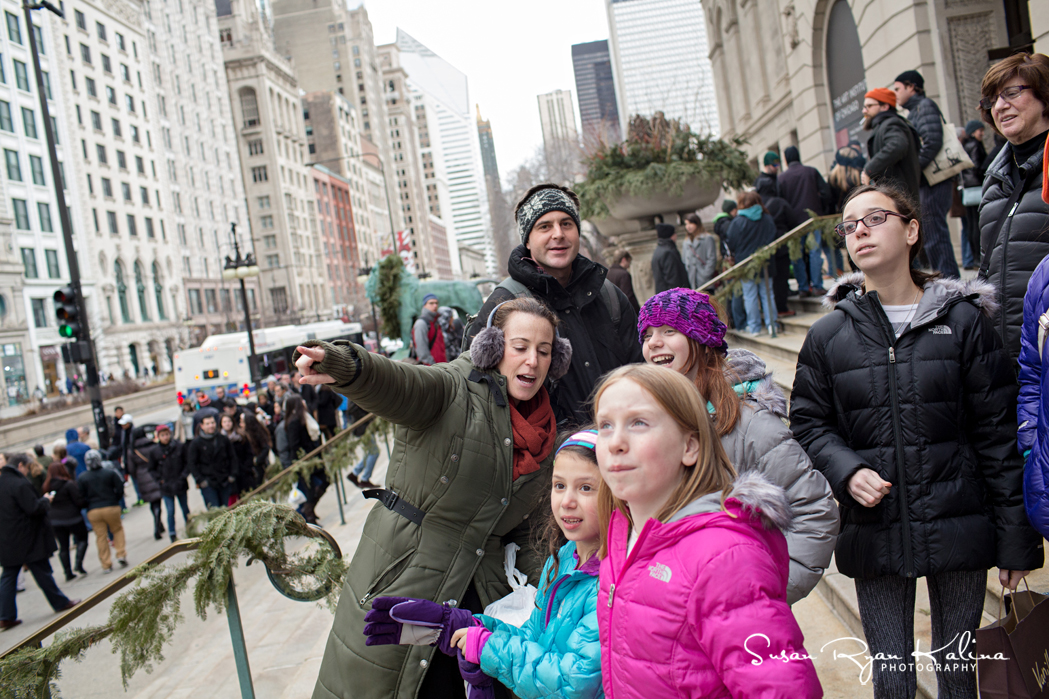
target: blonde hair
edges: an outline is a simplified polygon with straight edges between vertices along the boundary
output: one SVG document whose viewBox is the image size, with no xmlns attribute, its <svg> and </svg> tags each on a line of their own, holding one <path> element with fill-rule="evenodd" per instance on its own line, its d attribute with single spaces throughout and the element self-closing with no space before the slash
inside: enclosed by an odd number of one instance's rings
<svg viewBox="0 0 1049 699">
<path fill-rule="evenodd" d="M 647 364 L 635 364 L 621 367 L 607 375 L 597 387 L 594 402 L 595 415 L 605 390 L 624 379 L 632 381 L 651 395 L 657 403 L 678 425 L 686 436 L 695 436 L 699 444 L 699 454 L 695 466 L 681 464 L 686 473 L 656 517 L 658 521 L 665 523 L 681 509 L 701 496 L 722 491 L 722 501 L 730 494 L 735 472 L 722 445 L 715 426 L 706 409 L 706 399 L 689 379 L 675 371 Z M 603 479 L 599 488 L 598 504 L 601 523 L 601 541 L 599 557 L 605 558 L 608 548 L 608 524 L 614 511 L 618 510 L 634 525 L 626 503 L 614 496 Z"/>
</svg>

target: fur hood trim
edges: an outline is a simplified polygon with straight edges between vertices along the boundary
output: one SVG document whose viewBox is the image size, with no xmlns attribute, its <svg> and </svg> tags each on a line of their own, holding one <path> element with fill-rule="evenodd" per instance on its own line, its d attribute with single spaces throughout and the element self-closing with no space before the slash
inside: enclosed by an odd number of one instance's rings
<svg viewBox="0 0 1049 699">
<path fill-rule="evenodd" d="M 737 500 L 744 510 L 759 517 L 766 529 L 776 528 L 785 533 L 791 529 L 794 516 L 788 497 L 784 489 L 766 479 L 759 471 L 751 470 L 738 475 L 731 487 L 727 500 Z M 718 491 L 703 496 L 682 508 L 668 520 L 668 524 L 696 514 L 710 514 L 723 511 L 721 502 L 722 492 Z"/>
<path fill-rule="evenodd" d="M 1000 308 L 994 286 L 983 280 L 976 278 L 965 280 L 954 278 L 937 278 L 926 283 L 925 291 L 938 291 L 944 302 L 958 295 L 970 301 L 988 317 L 994 317 Z M 834 309 L 837 303 L 845 299 L 851 291 L 861 291 L 864 280 L 863 272 L 853 272 L 840 276 L 828 290 L 822 301 L 823 308 L 829 311 Z"/>
<path fill-rule="evenodd" d="M 787 417 L 787 400 L 783 392 L 773 379 L 772 372 L 768 371 L 765 362 L 750 350 L 736 348 L 729 350 L 727 357 L 728 370 L 727 375 L 729 382 L 735 385 L 742 383 L 757 382 L 756 386 L 746 393 L 743 400 L 758 410 L 766 410 L 781 418 Z"/>
</svg>

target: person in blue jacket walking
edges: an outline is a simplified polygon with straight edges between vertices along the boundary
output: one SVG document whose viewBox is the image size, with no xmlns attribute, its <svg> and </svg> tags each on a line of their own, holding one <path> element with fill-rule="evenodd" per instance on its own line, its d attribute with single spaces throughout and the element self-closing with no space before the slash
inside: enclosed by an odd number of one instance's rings
<svg viewBox="0 0 1049 699">
<path fill-rule="evenodd" d="M 1046 339 L 1049 333 L 1049 256 L 1039 263 L 1030 280 L 1024 300 L 1019 361 L 1019 377 L 1020 385 L 1017 414 L 1018 422 L 1018 448 L 1025 457 L 1024 476 L 1024 503 L 1028 518 L 1036 530 L 1044 537 L 1049 536 L 1049 420 L 1041 417 L 1043 413 L 1049 414 L 1049 367 L 1045 351 Z"/>
<path fill-rule="evenodd" d="M 429 601 L 395 597 L 375 599 L 364 630 L 370 645 L 386 643 L 437 644 L 445 653 L 457 653 L 461 675 L 471 686 L 469 699 L 490 699 L 496 696 L 496 680 L 521 699 L 535 699 L 552 696 L 574 699 L 603 698 L 599 636 L 596 608 L 600 562 L 597 557 L 602 527 L 597 494 L 601 478 L 595 454 L 596 430 L 590 429 L 574 433 L 560 445 L 555 458 L 551 489 L 551 516 L 542 535 L 550 555 L 540 576 L 535 608 L 522 627 L 482 614 L 475 615 Z"/>
</svg>

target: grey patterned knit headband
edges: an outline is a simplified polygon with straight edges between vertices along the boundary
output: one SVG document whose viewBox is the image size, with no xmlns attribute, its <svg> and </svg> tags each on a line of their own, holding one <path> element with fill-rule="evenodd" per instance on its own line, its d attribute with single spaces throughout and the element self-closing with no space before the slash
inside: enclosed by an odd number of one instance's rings
<svg viewBox="0 0 1049 699">
<path fill-rule="evenodd" d="M 544 215 L 552 211 L 561 211 L 570 215 L 578 228 L 581 227 L 578 209 L 568 194 L 559 189 L 549 188 L 538 191 L 522 205 L 517 213 L 517 221 L 520 231 L 522 244 L 527 245 L 529 235 L 536 221 Z"/>
</svg>

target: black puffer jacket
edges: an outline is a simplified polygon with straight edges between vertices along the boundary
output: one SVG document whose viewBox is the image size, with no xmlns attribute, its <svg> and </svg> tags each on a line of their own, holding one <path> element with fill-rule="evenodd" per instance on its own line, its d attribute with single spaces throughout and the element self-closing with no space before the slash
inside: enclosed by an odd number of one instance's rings
<svg viewBox="0 0 1049 699">
<path fill-rule="evenodd" d="M 869 159 L 864 169 L 874 183 L 894 182 L 918 200 L 921 175 L 918 156 L 920 145 L 920 138 L 915 128 L 895 111 L 891 110 L 877 114 L 872 121 L 873 132 L 867 143 Z"/>
<path fill-rule="evenodd" d="M 987 170 L 980 209 L 981 251 L 986 256 L 990 250 L 986 279 L 994 287 L 1001 310 L 995 320 L 995 325 L 1015 365 L 1019 356 L 1024 297 L 1032 274 L 1039 263 L 1049 252 L 1049 206 L 1041 200 L 1042 166 L 1042 150 L 1035 153 L 1017 169 L 1013 156 L 1013 146 L 1006 143 Z M 1013 215 L 1007 218 L 999 235 L 992 241 L 997 222 L 1007 215 L 1006 205 L 1014 189 L 1013 181 L 1022 181 L 1032 172 L 1041 173 L 1033 176 L 1026 191 L 1022 194 Z"/>
<path fill-rule="evenodd" d="M 1037 569 L 1043 564 L 1042 539 L 1029 524 L 1023 506 L 1023 463 L 1016 449 L 1016 380 L 990 318 L 996 309 L 993 290 L 983 281 L 936 280 L 928 283 L 909 330 L 897 339 L 875 295 L 859 295 L 860 273 L 844 276 L 826 295 L 836 309 L 813 325 L 801 349 L 791 400 L 791 430 L 828 481 L 842 508 L 842 527 L 836 548 L 838 570 L 851 577 L 865 579 L 888 575 L 915 577 L 950 571 L 977 571 L 996 566 L 1012 570 Z M 893 485 L 888 495 L 872 509 L 860 505 L 848 492 L 848 481 L 860 468 L 870 468 Z"/>
<path fill-rule="evenodd" d="M 940 109 L 934 101 L 923 95 L 915 94 L 901 107 L 908 111 L 908 119 L 917 131 L 921 143 L 918 156 L 919 166 L 923 170 L 932 161 L 943 147 L 943 121 Z"/>
<path fill-rule="evenodd" d="M 56 493 L 50 505 L 49 519 L 54 526 L 71 526 L 83 521 L 81 511 L 87 504 L 74 481 L 62 478 L 54 478 L 49 485 L 49 491 Z"/>
<path fill-rule="evenodd" d="M 526 258 L 530 252 L 522 244 L 511 252 L 508 267 L 510 276 L 527 287 L 534 297 L 546 303 L 557 315 L 561 322 L 559 333 L 572 343 L 573 355 L 568 373 L 550 388 L 552 404 L 559 424 L 565 426 L 586 424 L 590 419 L 586 401 L 602 375 L 625 364 L 644 362 L 637 336 L 637 315 L 624 293 L 617 286 L 612 290 L 618 295 L 620 312 L 618 325 L 612 323 L 611 311 L 607 308 L 602 291 L 607 269 L 580 255 L 573 263 L 573 275 L 566 289 L 551 276 L 538 270 L 534 262 Z M 495 306 L 514 297 L 505 288 L 496 288 L 488 298 L 467 332 L 469 342 L 482 329 Z"/>
<path fill-rule="evenodd" d="M 964 187 L 973 187 L 982 186 L 985 174 L 985 170 L 984 165 L 987 158 L 987 152 L 982 142 L 974 138 L 970 137 L 964 142 L 963 146 L 970 159 L 974 164 L 974 167 L 961 171 L 962 183 Z"/>
<path fill-rule="evenodd" d="M 652 254 L 651 263 L 655 292 L 659 293 L 673 288 L 691 288 L 689 283 L 688 274 L 676 242 L 669 239 L 659 239 Z"/>
<path fill-rule="evenodd" d="M 238 462 L 231 440 L 216 431 L 213 438 L 198 437 L 189 444 L 187 451 L 187 461 L 188 469 L 199 487 L 221 488 L 238 473 Z"/>
<path fill-rule="evenodd" d="M 57 549 L 53 531 L 48 517 L 49 503 L 46 498 L 38 496 L 31 482 L 13 466 L 2 466 L 0 472 L 0 566 L 7 568 L 19 567 L 26 563 L 50 558 Z"/>
<path fill-rule="evenodd" d="M 184 443 L 178 440 L 173 439 L 166 445 L 158 443 L 151 448 L 148 454 L 149 460 L 149 470 L 160 485 L 162 496 L 174 497 L 188 491 L 188 481 L 189 469 L 186 460 L 186 451 Z"/>
</svg>

